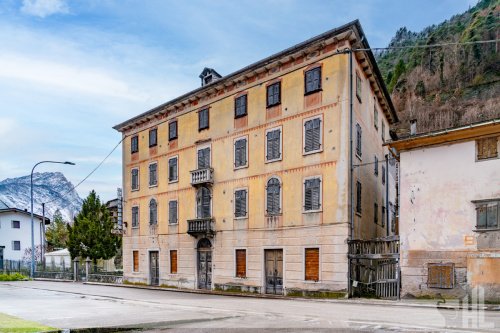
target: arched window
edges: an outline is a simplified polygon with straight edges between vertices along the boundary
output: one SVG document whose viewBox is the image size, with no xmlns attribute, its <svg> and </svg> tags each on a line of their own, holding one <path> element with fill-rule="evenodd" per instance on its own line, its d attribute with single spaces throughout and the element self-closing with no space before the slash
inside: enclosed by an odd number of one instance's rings
<svg viewBox="0 0 500 333">
<path fill-rule="evenodd" d="M 211 193 L 209 188 L 205 187 L 200 187 L 197 192 L 196 200 L 197 204 L 197 217 L 200 218 L 204 218 L 211 217 Z"/>
<path fill-rule="evenodd" d="M 157 203 L 155 199 L 151 199 L 150 202 L 149 206 L 150 214 L 150 225 L 156 225 L 157 223 Z"/>
<path fill-rule="evenodd" d="M 280 204 L 280 200 L 281 186 L 280 181 L 276 178 L 272 178 L 267 181 L 266 195 L 266 199 L 267 205 L 266 210 L 268 215 L 276 215 L 280 213 L 281 209 Z"/>
</svg>

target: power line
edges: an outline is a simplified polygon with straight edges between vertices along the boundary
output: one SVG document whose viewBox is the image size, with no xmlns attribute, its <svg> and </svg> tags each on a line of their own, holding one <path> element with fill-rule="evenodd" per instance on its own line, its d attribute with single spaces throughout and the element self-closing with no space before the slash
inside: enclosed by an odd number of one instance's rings
<svg viewBox="0 0 500 333">
<path fill-rule="evenodd" d="M 80 185 L 88 179 L 109 157 L 116 149 L 122 142 L 124 139 L 123 137 L 116 145 L 98 165 L 83 179 L 69 190 L 63 194 L 59 195 L 61 196 L 65 196 L 74 190 Z M 56 200 L 57 199 L 54 199 L 45 203 L 46 204 L 50 203 Z"/>
<path fill-rule="evenodd" d="M 479 44 L 496 43 L 500 42 L 500 39 L 493 39 L 491 40 L 485 40 L 465 42 L 457 42 L 443 43 L 423 45 L 393 46 L 386 47 L 366 48 L 358 48 L 351 50 L 355 52 L 358 51 L 377 51 L 386 50 L 399 49 L 422 48 L 431 48 L 449 46 L 455 46 L 468 45 Z"/>
</svg>

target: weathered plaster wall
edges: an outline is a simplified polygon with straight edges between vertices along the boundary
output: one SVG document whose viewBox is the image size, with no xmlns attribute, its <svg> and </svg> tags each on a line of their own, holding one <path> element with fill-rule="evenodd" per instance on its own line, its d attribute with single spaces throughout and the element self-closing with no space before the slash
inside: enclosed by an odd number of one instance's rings
<svg viewBox="0 0 500 333">
<path fill-rule="evenodd" d="M 263 287 L 263 265 L 264 249 L 268 247 L 282 248 L 284 252 L 284 288 L 343 290 L 347 289 L 347 247 L 349 211 L 348 191 L 349 153 L 349 126 L 348 55 L 325 55 L 318 53 L 313 57 L 303 58 L 281 68 L 282 72 L 265 72 L 262 76 L 230 91 L 211 97 L 178 116 L 178 138 L 175 146 L 168 143 L 168 123 L 159 119 L 146 128 L 133 129 L 139 136 L 139 151 L 133 158 L 130 153 L 130 137 L 126 138 L 123 145 L 124 183 L 124 219 L 129 225 L 123 239 L 125 280 L 149 283 L 149 251 L 160 251 L 160 283 L 191 288 L 196 288 L 196 249 L 197 239 L 187 234 L 187 220 L 196 217 L 195 190 L 190 183 L 190 171 L 196 169 L 196 151 L 200 141 L 211 146 L 211 159 L 214 170 L 213 201 L 216 234 L 213 240 L 213 284 L 242 284 L 257 287 Z M 373 123 L 374 94 L 366 77 L 363 77 L 363 106 L 355 112 L 363 121 L 367 159 L 374 155 L 383 156 L 381 125 L 377 131 Z M 272 176 L 278 176 L 282 183 L 282 212 L 277 230 L 270 230 L 265 213 L 265 183 Z M 373 205 L 373 197 L 381 197 L 383 190 L 379 165 L 379 175 L 375 180 L 372 165 L 366 169 L 365 205 L 367 209 L 363 224 L 369 231 L 358 234 L 369 237 L 379 234 L 369 211 Z M 322 116 L 323 136 L 321 152 L 303 155 L 303 120 L 314 116 Z M 322 176 L 322 203 L 320 212 L 303 213 L 303 181 L 308 176 Z M 282 128 L 282 160 L 270 163 L 265 162 L 265 131 L 278 126 Z M 304 281 L 304 247 L 320 247 L 320 282 Z M 313 98 L 304 96 L 304 71 L 311 66 L 322 65 L 322 91 Z M 266 83 L 281 79 L 281 111 L 270 118 L 266 105 Z M 234 138 L 248 137 L 248 168 L 234 169 L 233 156 Z M 248 218 L 234 219 L 233 203 L 234 191 L 238 188 L 248 188 Z M 234 96 L 244 92 L 248 94 L 248 113 L 246 124 L 242 125 L 234 120 Z M 247 248 L 247 279 L 241 279 L 234 277 L 235 248 Z M 198 114 L 194 111 L 210 106 L 210 130 L 198 131 Z M 158 228 L 149 228 L 148 204 L 151 198 L 156 198 L 158 205 Z M 179 179 L 176 183 L 168 183 L 168 159 L 178 155 Z M 178 199 L 178 225 L 168 225 L 168 200 Z M 155 160 L 158 164 L 158 186 L 148 187 L 148 165 Z M 178 250 L 178 274 L 169 274 L 169 250 Z M 131 192 L 131 168 L 140 169 L 140 190 Z M 148 146 L 149 127 L 158 127 L 158 146 L 152 150 Z M 131 206 L 139 206 L 139 228 L 131 229 Z M 140 250 L 139 272 L 132 272 L 132 250 Z M 381 108 L 378 122 L 386 121 L 386 132 L 389 127 Z"/>
<path fill-rule="evenodd" d="M 467 281 L 467 257 L 478 251 L 478 238 L 484 238 L 485 234 L 474 232 L 476 224 L 476 210 L 472 200 L 496 198 L 500 197 L 500 159 L 496 159 L 476 162 L 475 141 L 468 141 L 459 143 L 401 152 L 401 204 L 400 215 L 401 263 L 403 294 L 410 293 L 416 295 L 441 293 L 457 296 L 463 295 L 464 291 L 460 284 L 471 283 L 471 280 Z M 456 264 L 455 289 L 427 289 L 427 263 L 451 262 Z M 493 241 L 491 250 L 498 251 L 500 246 Z M 492 276 L 498 287 L 500 275 Z M 491 264 L 498 265 L 498 259 Z"/>
</svg>

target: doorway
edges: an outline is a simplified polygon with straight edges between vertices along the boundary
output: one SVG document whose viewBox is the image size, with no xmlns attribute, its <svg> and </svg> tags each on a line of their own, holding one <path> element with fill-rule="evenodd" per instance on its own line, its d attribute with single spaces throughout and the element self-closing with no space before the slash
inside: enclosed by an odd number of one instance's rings
<svg viewBox="0 0 500 333">
<path fill-rule="evenodd" d="M 266 293 L 271 294 L 283 294 L 283 249 L 273 249 L 271 250 L 265 250 L 265 263 L 266 285 Z"/>
<path fill-rule="evenodd" d="M 159 285 L 159 255 L 158 251 L 152 251 L 149 253 L 150 259 L 149 257 L 150 267 L 150 285 L 156 286 Z"/>
<path fill-rule="evenodd" d="M 202 238 L 198 243 L 197 255 L 198 259 L 198 289 L 206 289 L 210 290 L 212 282 L 212 249 L 211 242 L 206 238 Z"/>
</svg>

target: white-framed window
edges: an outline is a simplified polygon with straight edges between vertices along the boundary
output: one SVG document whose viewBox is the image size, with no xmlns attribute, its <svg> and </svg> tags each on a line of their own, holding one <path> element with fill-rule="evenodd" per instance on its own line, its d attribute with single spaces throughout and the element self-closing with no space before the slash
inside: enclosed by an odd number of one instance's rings
<svg viewBox="0 0 500 333">
<path fill-rule="evenodd" d="M 170 200 L 169 203 L 169 224 L 178 224 L 178 201 L 176 200 Z"/>
<path fill-rule="evenodd" d="M 244 218 L 248 216 L 248 192 L 247 188 L 239 188 L 241 189 L 236 189 L 234 192 L 234 214 L 235 218 Z"/>
<path fill-rule="evenodd" d="M 303 196 L 304 200 L 303 205 L 304 212 L 309 212 L 320 211 L 322 208 L 322 178 L 319 176 L 309 177 L 304 179 L 303 192 Z"/>
<path fill-rule="evenodd" d="M 378 115 L 378 111 L 376 105 L 376 99 L 374 99 L 374 128 L 375 128 L 377 132 L 378 130 L 378 121 L 379 123 Z"/>
<path fill-rule="evenodd" d="M 210 168 L 211 164 L 211 147 L 209 144 L 208 146 L 204 145 L 206 146 L 201 146 L 197 148 L 197 165 L 198 169 Z"/>
<path fill-rule="evenodd" d="M 472 201 L 476 206 L 476 230 L 495 230 L 500 228 L 500 199 L 492 199 L 488 200 L 484 200 Z"/>
<path fill-rule="evenodd" d="M 177 182 L 178 180 L 178 156 L 175 156 L 168 159 L 168 177 L 169 183 Z"/>
<path fill-rule="evenodd" d="M 234 141 L 234 165 L 235 169 L 247 167 L 248 165 L 248 137 L 246 136 L 244 137 L 236 138 Z"/>
<path fill-rule="evenodd" d="M 211 217 L 212 205 L 212 195 L 211 191 L 208 187 L 204 186 L 202 186 L 198 188 L 196 195 L 196 212 L 197 218 L 206 218 Z"/>
<path fill-rule="evenodd" d="M 131 211 L 132 215 L 132 219 L 131 226 L 133 228 L 138 228 L 139 226 L 139 206 L 132 206 Z"/>
<path fill-rule="evenodd" d="M 266 130 L 265 137 L 266 135 L 266 144 L 265 148 L 266 158 L 266 162 L 270 162 L 282 160 L 282 126 Z"/>
<path fill-rule="evenodd" d="M 136 168 L 132 168 L 131 171 L 131 189 L 132 191 L 136 191 L 139 190 L 139 169 L 138 167 Z"/>
<path fill-rule="evenodd" d="M 282 197 L 281 192 L 282 186 L 281 182 L 279 178 L 274 176 L 267 181 L 266 190 L 266 214 L 271 216 L 273 215 L 277 215 L 281 214 L 281 207 L 282 203 L 281 201 Z"/>
<path fill-rule="evenodd" d="M 149 164 L 149 185 L 150 187 L 157 186 L 158 182 L 157 173 L 158 175 L 158 163 L 156 162 L 154 162 Z"/>
<path fill-rule="evenodd" d="M 303 124 L 303 149 L 304 154 L 308 154 L 322 151 L 323 143 L 323 136 L 322 115 L 321 115 L 310 118 L 304 119 Z"/>
</svg>

